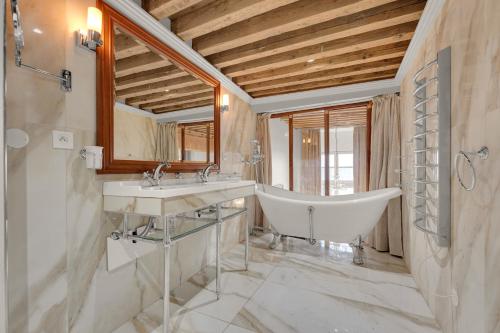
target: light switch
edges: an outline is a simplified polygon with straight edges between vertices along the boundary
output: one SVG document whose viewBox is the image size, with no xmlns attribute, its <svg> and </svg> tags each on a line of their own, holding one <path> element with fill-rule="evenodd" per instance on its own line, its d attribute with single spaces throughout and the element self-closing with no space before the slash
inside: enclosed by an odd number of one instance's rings
<svg viewBox="0 0 500 333">
<path fill-rule="evenodd" d="M 73 134 L 72 132 L 60 131 L 55 130 L 52 132 L 53 136 L 53 148 L 56 149 L 69 149 L 69 150 L 73 149 Z"/>
</svg>

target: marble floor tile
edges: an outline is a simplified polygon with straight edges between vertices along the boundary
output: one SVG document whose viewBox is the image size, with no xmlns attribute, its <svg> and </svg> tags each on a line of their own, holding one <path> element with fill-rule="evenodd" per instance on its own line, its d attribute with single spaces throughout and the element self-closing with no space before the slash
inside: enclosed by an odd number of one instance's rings
<svg viewBox="0 0 500 333">
<path fill-rule="evenodd" d="M 311 245 L 304 241 L 294 239 L 275 250 L 268 249 L 269 234 L 259 237 L 252 237 L 249 265 L 249 271 L 244 271 L 244 245 L 239 245 L 223 255 L 221 284 L 222 298 L 217 302 L 215 292 L 215 269 L 212 265 L 197 274 L 172 292 L 171 301 L 175 303 L 172 308 L 171 328 L 174 333 L 220 332 L 229 333 L 290 333 L 383 332 L 436 333 L 440 331 L 428 307 L 401 259 L 382 253 L 368 253 L 366 266 L 352 265 L 352 253 L 342 244 L 326 247 Z M 162 305 L 160 300 L 114 333 L 161 333 L 161 317 Z"/>
<path fill-rule="evenodd" d="M 224 332 L 225 333 L 253 333 L 255 332 L 247 329 L 245 329 L 235 325 L 229 325 Z"/>
<path fill-rule="evenodd" d="M 235 325 L 258 332 L 295 332 L 306 333 L 313 332 L 317 333 L 344 332 L 379 332 L 383 333 L 418 332 L 427 333 L 440 331 L 433 320 L 425 317 L 406 314 L 398 311 L 353 300 L 297 288 L 293 288 L 266 281 L 238 315 L 232 322 Z"/>
</svg>

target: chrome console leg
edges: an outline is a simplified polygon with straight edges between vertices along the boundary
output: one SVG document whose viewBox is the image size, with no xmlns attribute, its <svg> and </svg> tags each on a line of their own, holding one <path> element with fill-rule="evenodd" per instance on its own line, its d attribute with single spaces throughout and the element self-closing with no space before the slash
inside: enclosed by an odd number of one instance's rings
<svg viewBox="0 0 500 333">
<path fill-rule="evenodd" d="M 169 216 L 163 217 L 164 225 L 164 281 L 163 306 L 163 333 L 169 333 L 170 331 L 169 323 L 170 319 L 170 304 L 169 300 L 170 294 L 170 257 L 170 248 L 171 244 L 170 237 L 169 226 L 170 222 L 173 217 Z"/>
<path fill-rule="evenodd" d="M 124 213 L 123 218 L 123 230 L 122 237 L 123 239 L 127 239 L 128 237 L 128 213 Z"/>
<path fill-rule="evenodd" d="M 275 232 L 273 232 L 273 239 L 269 245 L 270 250 L 271 249 L 275 249 L 280 241 L 281 239 L 281 235 L 279 233 Z"/>
<path fill-rule="evenodd" d="M 350 245 L 353 249 L 353 263 L 357 265 L 363 265 L 364 261 L 363 256 L 364 256 L 362 236 L 360 234 L 354 243 L 350 243 Z"/>
<path fill-rule="evenodd" d="M 217 204 L 217 209 L 216 214 L 217 218 L 216 231 L 216 293 L 217 299 L 218 301 L 221 297 L 220 278 L 221 278 L 220 257 L 220 249 L 221 227 L 222 223 L 221 208 L 221 204 Z"/>
<path fill-rule="evenodd" d="M 248 217 L 249 216 L 245 215 L 245 270 L 248 271 L 249 261 L 249 226 Z"/>
</svg>

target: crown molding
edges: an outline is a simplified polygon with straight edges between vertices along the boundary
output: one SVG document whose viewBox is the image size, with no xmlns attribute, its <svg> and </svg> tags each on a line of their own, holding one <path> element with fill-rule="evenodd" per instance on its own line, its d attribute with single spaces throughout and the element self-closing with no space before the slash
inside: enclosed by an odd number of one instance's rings
<svg viewBox="0 0 500 333">
<path fill-rule="evenodd" d="M 131 0 L 103 0 L 109 5 L 119 12 L 163 42 L 197 66 L 217 79 L 221 84 L 225 88 L 230 91 L 244 101 L 250 104 L 253 99 L 250 95 L 233 82 L 181 39 L 150 15 L 137 4 Z"/>
<path fill-rule="evenodd" d="M 406 52 L 396 75 L 395 80 L 400 84 L 406 75 L 413 61 L 418 54 L 434 24 L 441 11 L 446 0 L 428 0 L 418 24 L 413 37 Z"/>
</svg>

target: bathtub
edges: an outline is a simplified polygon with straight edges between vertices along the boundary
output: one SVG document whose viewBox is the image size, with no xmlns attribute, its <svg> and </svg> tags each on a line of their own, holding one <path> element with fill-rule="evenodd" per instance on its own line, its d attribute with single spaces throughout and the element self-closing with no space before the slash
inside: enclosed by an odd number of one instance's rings
<svg viewBox="0 0 500 333">
<path fill-rule="evenodd" d="M 312 244 L 317 239 L 328 240 L 338 243 L 349 243 L 356 240 L 355 246 L 362 250 L 362 240 L 376 225 L 390 200 L 398 197 L 402 194 L 400 188 L 389 188 L 347 195 L 341 195 L 325 197 L 305 194 L 285 190 L 272 186 L 259 184 L 255 190 L 264 212 L 275 234 L 275 238 L 270 247 L 275 247 L 278 235 L 284 235 L 308 239 Z M 355 260 L 362 260 L 358 256 Z"/>
</svg>

